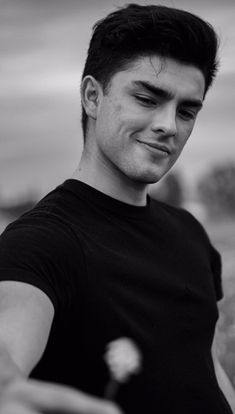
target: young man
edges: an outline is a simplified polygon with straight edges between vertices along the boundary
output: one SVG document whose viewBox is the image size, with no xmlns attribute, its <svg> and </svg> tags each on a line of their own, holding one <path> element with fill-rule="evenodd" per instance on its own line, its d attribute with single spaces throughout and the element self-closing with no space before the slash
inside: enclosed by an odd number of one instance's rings
<svg viewBox="0 0 235 414">
<path fill-rule="evenodd" d="M 84 149 L 79 166 L 72 179 L 67 180 L 39 202 L 37 206 L 8 227 L 1 237 L 0 246 L 0 373 L 1 385 L 0 414 L 77 413 L 101 414 L 119 412 L 118 408 L 103 398 L 111 393 L 109 386 L 110 374 L 105 351 L 111 347 L 111 371 L 115 371 L 116 355 L 112 355 L 112 346 L 118 339 L 132 345 L 138 350 L 136 372 L 116 387 L 115 399 L 117 404 L 126 414 L 151 413 L 170 414 L 174 411 L 183 414 L 228 414 L 232 411 L 217 382 L 212 356 L 212 344 L 218 312 L 216 302 L 222 297 L 219 254 L 212 246 L 202 226 L 187 212 L 150 199 L 147 193 L 149 184 L 159 181 L 169 170 L 178 158 L 191 133 L 199 111 L 216 72 L 217 38 L 211 26 L 187 12 L 160 6 L 142 6 L 132 4 L 109 15 L 95 26 L 82 79 L 81 92 L 83 109 Z M 217 362 L 219 380 L 227 396 L 233 398 L 231 385 Z"/>
</svg>

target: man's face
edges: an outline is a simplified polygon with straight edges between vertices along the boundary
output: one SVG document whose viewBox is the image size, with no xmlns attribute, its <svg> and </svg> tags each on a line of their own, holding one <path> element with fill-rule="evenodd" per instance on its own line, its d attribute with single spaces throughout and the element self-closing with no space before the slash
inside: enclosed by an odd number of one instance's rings
<svg viewBox="0 0 235 414">
<path fill-rule="evenodd" d="M 153 183 L 158 181 L 172 166 L 179 156 L 191 133 L 199 110 L 202 104 L 205 86 L 204 76 L 200 70 L 193 66 L 186 65 L 169 58 L 162 61 L 158 56 L 137 59 L 128 69 L 118 72 L 113 76 L 107 93 L 101 96 L 96 118 L 93 156 L 96 156 L 110 173 L 142 183 Z"/>
</svg>

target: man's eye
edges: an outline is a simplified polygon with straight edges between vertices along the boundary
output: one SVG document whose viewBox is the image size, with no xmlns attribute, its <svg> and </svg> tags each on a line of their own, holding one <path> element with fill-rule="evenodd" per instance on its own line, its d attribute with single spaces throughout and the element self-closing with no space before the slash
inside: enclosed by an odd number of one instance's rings
<svg viewBox="0 0 235 414">
<path fill-rule="evenodd" d="M 154 101 L 152 98 L 145 96 L 139 95 L 137 95 L 135 96 L 138 101 L 146 106 L 151 106 L 156 105 L 155 99 Z"/>
<path fill-rule="evenodd" d="M 180 112 L 179 113 L 182 118 L 186 120 L 194 120 L 196 117 L 196 113 L 193 111 L 191 111 L 182 109 L 178 111 Z"/>
</svg>

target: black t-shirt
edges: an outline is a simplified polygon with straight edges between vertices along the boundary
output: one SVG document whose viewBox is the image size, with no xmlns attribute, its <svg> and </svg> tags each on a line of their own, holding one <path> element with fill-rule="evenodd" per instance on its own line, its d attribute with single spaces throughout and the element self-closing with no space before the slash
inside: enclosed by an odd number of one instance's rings
<svg viewBox="0 0 235 414">
<path fill-rule="evenodd" d="M 0 279 L 23 281 L 37 286 L 49 296 L 55 308 L 55 315 L 47 347 L 41 360 L 32 373 L 32 377 L 71 385 L 89 393 L 102 396 L 109 377 L 104 355 L 107 344 L 118 338 L 127 337 L 134 341 L 142 352 L 142 370 L 119 388 L 116 399 L 126 414 L 171 414 L 176 411 L 185 414 L 230 414 L 230 408 L 218 386 L 211 357 L 211 347 L 218 313 L 216 301 L 222 298 L 220 256 L 212 246 L 203 228 L 195 218 L 185 210 L 175 208 L 149 198 L 146 207 L 136 207 L 110 197 L 79 181 L 70 179 L 43 198 L 36 207 L 8 226 L 0 238 Z"/>
</svg>

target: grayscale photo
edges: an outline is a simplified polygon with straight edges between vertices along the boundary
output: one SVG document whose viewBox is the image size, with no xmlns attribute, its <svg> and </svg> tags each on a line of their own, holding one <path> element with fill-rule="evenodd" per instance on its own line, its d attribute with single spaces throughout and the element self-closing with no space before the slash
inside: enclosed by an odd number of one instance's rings
<svg viewBox="0 0 235 414">
<path fill-rule="evenodd" d="M 138 0 L 131 2 L 120 0 L 0 0 L 0 44 L 1 52 L 0 75 L 0 414 L 235 414 L 235 116 L 235 0 Z"/>
</svg>

